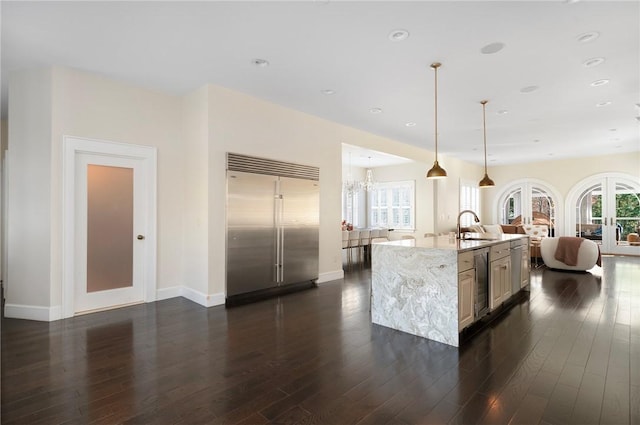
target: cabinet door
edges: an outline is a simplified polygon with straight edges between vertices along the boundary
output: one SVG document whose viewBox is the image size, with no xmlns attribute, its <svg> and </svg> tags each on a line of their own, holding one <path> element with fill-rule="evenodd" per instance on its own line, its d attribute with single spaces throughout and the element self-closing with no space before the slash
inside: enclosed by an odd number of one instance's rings
<svg viewBox="0 0 640 425">
<path fill-rule="evenodd" d="M 505 257 L 492 261 L 490 264 L 490 288 L 491 292 L 490 297 L 490 309 L 494 309 L 511 296 L 511 266 L 510 257 Z"/>
<path fill-rule="evenodd" d="M 511 262 L 510 257 L 506 257 L 501 260 L 501 266 L 500 270 L 502 275 L 501 278 L 502 282 L 502 302 L 506 301 L 511 297 L 512 293 L 512 284 L 511 277 L 512 279 Z"/>
<path fill-rule="evenodd" d="M 474 302 L 473 297 L 475 282 L 475 269 L 471 269 L 459 274 L 458 302 L 459 322 L 459 331 L 473 323 L 474 317 Z"/>
<path fill-rule="evenodd" d="M 521 288 L 522 288 L 529 284 L 530 272 L 530 263 L 529 265 L 530 259 L 528 249 L 524 249 L 522 254 L 521 275 Z"/>
<path fill-rule="evenodd" d="M 495 309 L 497 307 L 501 304 L 503 299 L 502 294 L 502 280 L 503 280 L 501 272 L 502 263 L 501 260 L 495 260 L 490 263 L 489 280 L 490 278 L 490 299 L 489 306 L 491 310 Z"/>
</svg>

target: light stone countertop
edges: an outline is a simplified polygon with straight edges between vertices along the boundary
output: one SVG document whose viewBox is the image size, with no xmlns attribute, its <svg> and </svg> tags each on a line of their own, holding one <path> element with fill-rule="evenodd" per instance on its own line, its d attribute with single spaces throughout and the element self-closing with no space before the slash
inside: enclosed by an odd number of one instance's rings
<svg viewBox="0 0 640 425">
<path fill-rule="evenodd" d="M 435 237 L 396 240 L 387 242 L 381 242 L 380 244 L 391 246 L 426 249 L 447 250 L 454 250 L 461 252 L 472 250 L 498 244 L 502 242 L 510 241 L 528 237 L 528 235 L 522 234 L 489 234 L 467 233 L 467 237 L 476 238 L 488 238 L 481 240 L 457 240 L 451 239 L 448 235 Z"/>
</svg>

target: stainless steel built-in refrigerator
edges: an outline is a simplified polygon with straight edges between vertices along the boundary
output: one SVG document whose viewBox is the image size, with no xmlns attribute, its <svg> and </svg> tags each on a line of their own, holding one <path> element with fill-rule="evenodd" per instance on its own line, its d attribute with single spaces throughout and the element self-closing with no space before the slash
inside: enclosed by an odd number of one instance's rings
<svg viewBox="0 0 640 425">
<path fill-rule="evenodd" d="M 227 304 L 279 293 L 306 286 L 312 286 L 318 277 L 319 239 L 319 172 L 318 168 L 228 153 L 227 158 L 227 234 L 226 257 L 226 288 Z"/>
</svg>

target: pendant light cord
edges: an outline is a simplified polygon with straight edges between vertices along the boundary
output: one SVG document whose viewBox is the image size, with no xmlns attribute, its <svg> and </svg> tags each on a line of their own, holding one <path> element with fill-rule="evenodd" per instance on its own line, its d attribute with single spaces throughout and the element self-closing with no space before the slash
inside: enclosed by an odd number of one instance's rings
<svg viewBox="0 0 640 425">
<path fill-rule="evenodd" d="M 440 63 L 435 63 L 431 65 L 434 70 L 435 74 L 434 83 L 434 106 L 435 128 L 435 157 L 436 163 L 438 158 L 438 121 L 437 102 L 438 90 L 437 73 Z"/>
<path fill-rule="evenodd" d="M 484 151 L 484 166 L 485 176 L 487 173 L 487 154 L 486 133 L 486 113 L 485 111 L 486 107 L 486 103 L 489 101 L 484 100 L 482 101 L 481 101 L 483 108 L 483 129 Z"/>
</svg>

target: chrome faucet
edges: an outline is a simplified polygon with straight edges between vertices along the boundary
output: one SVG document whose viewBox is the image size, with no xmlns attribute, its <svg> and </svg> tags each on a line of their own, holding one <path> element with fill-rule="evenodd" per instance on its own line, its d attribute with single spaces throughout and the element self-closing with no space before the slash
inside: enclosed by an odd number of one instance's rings
<svg viewBox="0 0 640 425">
<path fill-rule="evenodd" d="M 457 239 L 461 239 L 461 230 L 460 219 L 462 215 L 466 213 L 470 213 L 473 214 L 475 222 L 479 224 L 480 220 L 476 213 L 474 211 L 470 210 L 467 209 L 460 212 L 457 219 L 457 231 L 456 235 Z"/>
</svg>

